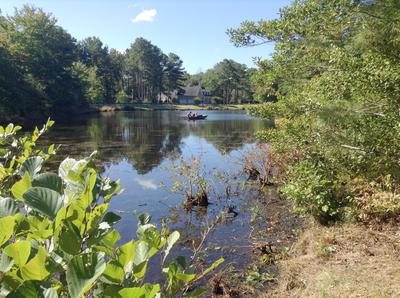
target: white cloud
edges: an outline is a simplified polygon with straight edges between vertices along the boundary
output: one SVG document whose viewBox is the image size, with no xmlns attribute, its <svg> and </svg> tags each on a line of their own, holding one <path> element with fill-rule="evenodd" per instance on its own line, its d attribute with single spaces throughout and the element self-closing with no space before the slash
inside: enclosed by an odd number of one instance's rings
<svg viewBox="0 0 400 298">
<path fill-rule="evenodd" d="M 144 10 L 135 17 L 135 18 L 131 21 L 135 23 L 138 22 L 153 22 L 155 17 L 157 13 L 157 10 L 155 9 L 150 9 L 148 10 Z"/>
<path fill-rule="evenodd" d="M 145 189 L 147 189 L 156 190 L 158 187 L 154 181 L 155 180 L 149 179 L 145 179 L 135 178 L 134 180 L 141 186 Z"/>
</svg>

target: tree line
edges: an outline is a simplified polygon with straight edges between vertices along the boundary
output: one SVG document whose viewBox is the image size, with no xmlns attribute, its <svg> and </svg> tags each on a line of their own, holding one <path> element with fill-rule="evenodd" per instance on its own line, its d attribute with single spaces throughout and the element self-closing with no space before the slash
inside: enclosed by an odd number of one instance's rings
<svg viewBox="0 0 400 298">
<path fill-rule="evenodd" d="M 67 31 L 57 24 L 57 20 L 50 14 L 46 13 L 41 9 L 26 5 L 21 9 L 16 9 L 14 14 L 10 16 L 0 15 L 0 112 L 2 116 L 16 115 L 27 117 L 33 114 L 44 114 L 62 112 L 81 108 L 89 103 L 101 103 L 124 102 L 134 99 L 149 102 L 156 101 L 160 93 L 170 94 L 176 90 L 181 90 L 184 83 L 184 73 L 183 62 L 175 53 L 165 54 L 156 46 L 144 38 L 137 38 L 124 53 L 108 48 L 98 37 L 90 37 L 78 42 Z"/>
<path fill-rule="evenodd" d="M 276 103 L 267 103 L 253 112 L 263 117 L 274 117 L 276 128 L 260 133 L 260 137 L 268 141 L 271 147 L 271 159 L 274 163 L 275 178 L 285 196 L 294 201 L 298 210 L 311 214 L 322 222 L 338 219 L 352 219 L 362 220 L 373 218 L 383 219 L 399 215 L 400 149 L 399 133 L 400 113 L 400 5 L 398 0 L 296 0 L 289 6 L 282 9 L 279 18 L 274 20 L 246 21 L 238 28 L 228 31 L 233 43 L 239 46 L 253 46 L 271 42 L 277 44 L 271 59 L 260 61 L 256 77 L 256 92 L 266 92 L 277 97 Z"/>
<path fill-rule="evenodd" d="M 183 61 L 174 53 L 164 54 L 160 48 L 143 38 L 138 38 L 123 52 L 109 48 L 97 37 L 91 37 L 78 41 L 59 25 L 56 18 L 41 9 L 26 5 L 21 9 L 16 9 L 13 15 L 0 15 L 0 113 L 3 118 L 18 116 L 27 118 L 37 115 L 51 115 L 68 111 L 79 110 L 91 103 L 123 103 L 135 101 L 157 103 L 162 95 L 172 101 L 185 85 L 193 82 L 194 77 L 202 78 L 194 83 L 210 90 L 220 102 L 236 102 L 242 98 L 251 98 L 253 94 L 250 77 L 254 70 L 232 60 L 225 59 L 203 74 L 191 76 L 183 69 Z"/>
</svg>

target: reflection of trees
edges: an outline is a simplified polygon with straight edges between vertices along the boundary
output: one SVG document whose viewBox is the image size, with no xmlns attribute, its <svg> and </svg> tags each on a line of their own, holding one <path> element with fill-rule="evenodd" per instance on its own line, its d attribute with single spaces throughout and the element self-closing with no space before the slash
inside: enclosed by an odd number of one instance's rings
<svg viewBox="0 0 400 298">
<path fill-rule="evenodd" d="M 254 136 L 255 132 L 265 128 L 265 122 L 258 120 L 254 120 L 250 121 L 246 120 L 227 120 L 223 121 L 208 121 L 206 124 L 193 127 L 192 133 L 196 135 L 204 138 L 223 154 L 242 148 L 244 144 L 250 143 L 254 142 Z"/>
<path fill-rule="evenodd" d="M 156 112 L 144 112 L 124 113 L 116 113 L 114 117 L 102 118 L 96 118 L 91 121 L 88 126 L 88 130 L 93 142 L 97 143 L 100 153 L 100 158 L 109 161 L 117 161 L 123 158 L 127 159 L 140 174 L 144 174 L 150 171 L 164 160 L 164 158 L 173 152 L 180 152 L 181 133 L 182 131 L 178 126 L 179 122 L 174 114 L 170 113 Z"/>
<path fill-rule="evenodd" d="M 223 154 L 242 147 L 246 143 L 254 141 L 254 132 L 264 127 L 264 122 L 257 120 L 208 120 L 201 123 L 188 123 L 180 118 L 179 113 L 164 111 L 156 111 L 150 112 L 137 111 L 133 112 L 122 112 L 74 120 L 66 125 L 59 123 L 50 137 L 53 142 L 65 144 L 63 155 L 79 157 L 87 156 L 92 150 L 97 150 L 100 160 L 114 163 L 126 158 L 140 174 L 145 174 L 160 164 L 165 158 L 181 151 L 182 138 L 192 134 L 205 139 Z"/>
</svg>

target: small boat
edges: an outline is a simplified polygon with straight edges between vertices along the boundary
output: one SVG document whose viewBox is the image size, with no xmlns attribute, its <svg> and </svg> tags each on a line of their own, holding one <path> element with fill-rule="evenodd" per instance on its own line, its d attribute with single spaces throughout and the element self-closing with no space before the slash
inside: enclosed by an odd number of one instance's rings
<svg viewBox="0 0 400 298">
<path fill-rule="evenodd" d="M 197 115 L 195 116 L 188 116 L 187 119 L 190 120 L 194 121 L 197 120 L 204 120 L 209 116 L 207 115 Z"/>
</svg>

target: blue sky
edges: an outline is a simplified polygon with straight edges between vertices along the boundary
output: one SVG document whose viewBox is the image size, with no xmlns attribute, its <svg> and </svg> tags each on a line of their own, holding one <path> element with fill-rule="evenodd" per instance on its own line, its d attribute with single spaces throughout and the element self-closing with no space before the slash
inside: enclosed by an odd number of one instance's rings
<svg viewBox="0 0 400 298">
<path fill-rule="evenodd" d="M 239 26 L 241 22 L 245 20 L 272 19 L 278 17 L 279 8 L 290 4 L 291 0 L 205 0 L 201 1 L 183 0 L 140 0 L 136 1 L 122 0 L 39 0 L 35 1 L 23 0 L 0 0 L 0 8 L 3 14 L 12 14 L 15 7 L 21 8 L 24 3 L 32 4 L 54 14 L 60 25 L 78 40 L 91 36 L 97 36 L 111 48 L 126 49 L 138 37 L 143 37 L 160 47 L 162 51 L 166 53 L 173 52 L 179 55 L 184 62 L 184 66 L 189 73 L 195 73 L 206 70 L 225 58 L 229 58 L 252 67 L 252 57 L 268 58 L 273 49 L 273 45 L 269 44 L 257 47 L 243 48 L 234 47 L 225 33 L 226 29 Z"/>
</svg>

